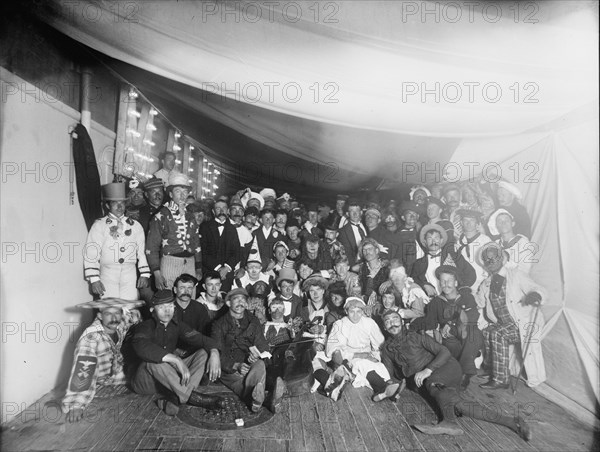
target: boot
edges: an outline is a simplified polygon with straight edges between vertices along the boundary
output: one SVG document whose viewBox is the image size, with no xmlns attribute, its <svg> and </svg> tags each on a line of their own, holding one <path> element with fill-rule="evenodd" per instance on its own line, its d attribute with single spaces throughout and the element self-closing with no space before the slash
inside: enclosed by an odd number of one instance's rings
<svg viewBox="0 0 600 452">
<path fill-rule="evenodd" d="M 504 389 L 508 389 L 510 384 L 506 383 L 502 383 L 492 379 L 490 379 L 487 383 L 479 384 L 480 388 L 488 390 Z"/>
<path fill-rule="evenodd" d="M 251 412 L 255 413 L 259 412 L 261 408 L 264 401 L 265 396 L 264 391 L 264 384 L 261 382 L 257 383 L 252 392 L 252 397 Z"/>
<path fill-rule="evenodd" d="M 532 437 L 532 431 L 530 425 L 525 422 L 525 421 L 521 416 L 517 416 L 516 418 L 515 416 L 516 431 L 522 439 L 526 441 L 530 441 Z"/>
<path fill-rule="evenodd" d="M 187 404 L 198 407 L 204 408 L 208 410 L 216 410 L 222 408 L 224 405 L 224 401 L 222 397 L 208 394 L 201 393 L 196 391 L 192 391 L 188 400 Z"/>
<path fill-rule="evenodd" d="M 281 377 L 277 377 L 271 396 L 271 400 L 269 408 L 272 413 L 276 414 L 281 411 L 282 403 L 282 399 L 286 389 L 285 383 Z"/>
<path fill-rule="evenodd" d="M 179 411 L 179 405 L 173 401 L 169 399 L 165 398 L 161 398 L 156 400 L 157 405 L 166 415 L 171 416 L 176 416 Z"/>
<path fill-rule="evenodd" d="M 473 375 L 468 374 L 464 374 L 461 381 L 460 387 L 461 391 L 466 391 L 470 383 L 470 381 Z"/>
<path fill-rule="evenodd" d="M 423 424 L 415 424 L 413 427 L 422 433 L 435 435 L 444 434 L 451 435 L 455 436 L 464 434 L 464 431 L 461 429 L 456 421 L 444 420 L 435 425 Z"/>
</svg>

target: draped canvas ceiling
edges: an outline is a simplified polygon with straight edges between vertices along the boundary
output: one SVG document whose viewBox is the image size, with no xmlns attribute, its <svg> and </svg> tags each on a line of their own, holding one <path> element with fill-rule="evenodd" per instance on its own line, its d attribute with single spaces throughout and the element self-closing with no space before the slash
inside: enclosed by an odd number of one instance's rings
<svg viewBox="0 0 600 452">
<path fill-rule="evenodd" d="M 547 322 L 542 333 L 548 378 L 546 389 L 557 402 L 571 401 L 596 417 L 598 406 L 598 243 L 598 11 L 597 2 L 359 2 L 157 2 L 62 2 L 36 3 L 40 18 L 65 34 L 95 50 L 104 63 L 137 88 L 221 166 L 233 185 L 273 186 L 302 196 L 439 180 L 445 163 L 479 172 L 485 164 L 495 163 L 522 191 L 533 222 L 532 242 L 539 245 L 539 262 L 532 267 L 531 277 L 549 289 L 550 301 L 542 310 Z M 461 179 L 474 174 L 464 170 Z"/>
<path fill-rule="evenodd" d="M 576 3 L 518 4 L 477 3 L 401 2 L 177 2 L 176 7 L 170 2 L 56 2 L 50 4 L 40 15 L 60 31 L 99 52 L 107 64 L 140 89 L 168 118 L 203 146 L 209 155 L 224 165 L 225 174 L 244 183 L 272 185 L 287 189 L 320 189 L 340 191 L 376 186 L 383 178 L 412 183 L 420 181 L 421 173 L 403 169 L 401 162 L 424 164 L 449 162 L 458 144 L 467 140 L 513 135 L 544 125 L 597 97 L 594 41 L 585 26 L 590 14 Z M 263 163 L 262 172 L 249 169 Z"/>
</svg>

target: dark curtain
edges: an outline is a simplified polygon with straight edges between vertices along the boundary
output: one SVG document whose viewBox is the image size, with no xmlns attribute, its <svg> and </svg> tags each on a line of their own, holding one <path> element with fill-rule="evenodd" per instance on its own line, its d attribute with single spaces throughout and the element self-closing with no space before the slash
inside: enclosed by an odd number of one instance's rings
<svg viewBox="0 0 600 452">
<path fill-rule="evenodd" d="M 87 130 L 82 124 L 78 124 L 75 128 L 73 135 L 73 155 L 77 189 L 80 207 L 88 230 L 89 231 L 94 221 L 102 216 L 100 175 L 99 174 L 92 142 Z"/>
</svg>

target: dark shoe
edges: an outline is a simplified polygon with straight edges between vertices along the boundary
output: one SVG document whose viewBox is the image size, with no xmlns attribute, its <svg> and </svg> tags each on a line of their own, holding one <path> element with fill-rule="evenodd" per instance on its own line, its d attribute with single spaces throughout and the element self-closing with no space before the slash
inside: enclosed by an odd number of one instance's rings
<svg viewBox="0 0 600 452">
<path fill-rule="evenodd" d="M 281 411 L 282 403 L 282 399 L 286 389 L 285 382 L 280 378 L 282 377 L 277 377 L 274 388 L 272 392 L 271 398 L 271 402 L 269 408 L 272 413 L 276 414 Z"/>
<path fill-rule="evenodd" d="M 261 408 L 264 402 L 265 395 L 264 394 L 264 384 L 260 382 L 253 388 L 252 394 L 252 403 L 251 408 L 252 412 L 257 413 Z"/>
<path fill-rule="evenodd" d="M 526 441 L 530 441 L 532 438 L 532 432 L 531 427 L 527 422 L 526 424 L 525 420 L 520 416 L 515 417 L 516 431 L 521 438 Z"/>
<path fill-rule="evenodd" d="M 187 404 L 198 407 L 204 408 L 210 410 L 216 410 L 222 408 L 224 405 L 224 400 L 219 396 L 201 393 L 196 391 L 192 391 L 188 400 Z"/>
<path fill-rule="evenodd" d="M 158 406 L 166 415 L 171 416 L 175 416 L 178 414 L 179 410 L 179 406 L 173 402 L 167 399 L 163 398 L 156 400 L 157 407 Z"/>
<path fill-rule="evenodd" d="M 381 393 L 374 395 L 372 399 L 375 402 L 379 402 L 385 399 L 391 398 L 395 399 L 398 393 L 403 389 L 401 383 L 391 383 L 386 386 L 385 391 Z"/>
<path fill-rule="evenodd" d="M 419 431 L 426 434 L 436 435 L 443 434 L 456 436 L 465 434 L 456 422 L 444 420 L 439 423 L 435 425 L 425 424 L 415 424 L 413 427 Z"/>
<path fill-rule="evenodd" d="M 485 379 L 485 378 L 489 379 L 493 377 L 492 371 L 484 368 L 483 367 L 478 371 L 477 376 L 479 378 Z"/>
<path fill-rule="evenodd" d="M 494 380 L 490 380 L 486 383 L 478 385 L 483 389 L 489 390 L 504 389 L 508 389 L 510 384 L 506 383 L 501 383 Z"/>
<path fill-rule="evenodd" d="M 470 381 L 473 375 L 468 374 L 464 374 L 461 381 L 460 388 L 463 391 L 465 391 L 468 387 L 470 383 Z"/>
</svg>

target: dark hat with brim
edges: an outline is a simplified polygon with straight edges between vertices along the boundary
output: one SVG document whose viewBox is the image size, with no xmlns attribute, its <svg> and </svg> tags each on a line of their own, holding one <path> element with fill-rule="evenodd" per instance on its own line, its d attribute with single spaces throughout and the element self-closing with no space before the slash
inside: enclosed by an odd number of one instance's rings
<svg viewBox="0 0 600 452">
<path fill-rule="evenodd" d="M 456 266 L 448 265 L 440 265 L 435 271 L 435 275 L 438 280 L 439 280 L 442 273 L 446 273 L 451 274 L 455 277 L 460 287 L 460 280 L 457 267 Z"/>
<path fill-rule="evenodd" d="M 300 229 L 300 225 L 296 219 L 297 218 L 292 217 L 290 219 L 289 217 L 286 223 L 286 228 L 292 227 L 296 227 L 299 229 Z"/>
<path fill-rule="evenodd" d="M 254 206 L 250 206 L 245 209 L 244 215 L 250 215 L 250 214 L 254 215 L 258 217 L 259 216 L 259 212 L 258 208 Z"/>
<path fill-rule="evenodd" d="M 414 201 L 405 201 L 401 203 L 400 211 L 403 216 L 405 212 L 410 211 L 411 211 L 419 215 L 421 214 L 422 210 Z"/>
<path fill-rule="evenodd" d="M 338 231 L 340 218 L 334 215 L 329 215 L 327 219 L 325 221 L 323 225 L 325 229 L 333 231 Z"/>
<path fill-rule="evenodd" d="M 236 288 L 231 290 L 230 290 L 225 297 L 225 301 L 230 301 L 234 297 L 238 295 L 242 295 L 246 297 L 246 300 L 249 296 L 249 295 L 245 288 Z"/>
<path fill-rule="evenodd" d="M 260 215 L 261 217 L 266 214 L 270 214 L 274 216 L 275 215 L 275 211 L 273 208 L 269 207 L 265 207 L 260 211 Z"/>
<path fill-rule="evenodd" d="M 165 304 L 174 302 L 175 300 L 174 293 L 170 290 L 164 289 L 156 292 L 151 299 L 149 304 L 151 308 L 161 304 Z"/>
<path fill-rule="evenodd" d="M 82 308 L 97 309 L 103 309 L 115 307 L 120 308 L 126 308 L 130 309 L 142 306 L 146 303 L 142 300 L 125 300 L 118 298 L 105 298 L 98 300 L 94 301 L 90 301 L 76 305 L 76 307 Z"/>
</svg>

